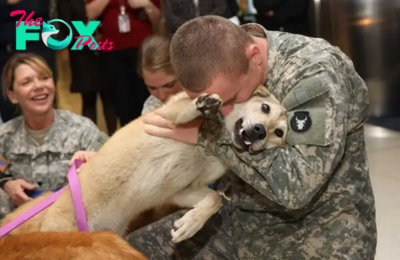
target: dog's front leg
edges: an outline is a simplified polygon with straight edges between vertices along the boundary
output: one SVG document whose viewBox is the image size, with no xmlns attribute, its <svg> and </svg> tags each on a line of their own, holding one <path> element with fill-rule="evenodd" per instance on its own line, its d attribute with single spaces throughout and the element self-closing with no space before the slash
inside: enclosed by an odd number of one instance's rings
<svg viewBox="0 0 400 260">
<path fill-rule="evenodd" d="M 176 230 L 171 230 L 172 240 L 175 244 L 189 238 L 196 234 L 204 225 L 209 218 L 218 211 L 221 206 L 221 197 L 219 193 L 206 187 L 201 188 L 190 186 L 188 188 L 175 195 L 172 200 L 173 204 L 187 208 L 193 207 L 181 218 L 173 223 Z"/>
<path fill-rule="evenodd" d="M 175 124 L 184 124 L 189 122 L 202 115 L 203 116 L 208 119 L 214 119 L 217 117 L 220 107 L 221 109 L 222 101 L 218 94 L 202 94 L 195 99 L 182 111 L 178 114 L 175 120 Z"/>
</svg>

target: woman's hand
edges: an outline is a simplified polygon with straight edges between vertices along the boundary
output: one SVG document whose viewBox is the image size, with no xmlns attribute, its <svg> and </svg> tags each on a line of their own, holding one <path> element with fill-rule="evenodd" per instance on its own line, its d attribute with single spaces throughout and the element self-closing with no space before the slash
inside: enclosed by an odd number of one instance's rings
<svg viewBox="0 0 400 260">
<path fill-rule="evenodd" d="M 6 182 L 4 186 L 4 188 L 5 192 L 9 195 L 14 205 L 18 207 L 28 201 L 32 200 L 24 191 L 24 189 L 31 190 L 35 190 L 36 186 L 29 183 L 22 179 L 19 179 L 15 180 L 11 180 Z"/>
<path fill-rule="evenodd" d="M 71 167 L 75 160 L 80 160 L 84 163 L 88 162 L 96 153 L 97 152 L 87 151 L 79 151 L 75 153 L 69 162 L 69 167 Z"/>
<path fill-rule="evenodd" d="M 130 7 L 134 9 L 143 8 L 149 5 L 150 1 L 151 0 L 128 0 L 128 3 Z"/>
</svg>

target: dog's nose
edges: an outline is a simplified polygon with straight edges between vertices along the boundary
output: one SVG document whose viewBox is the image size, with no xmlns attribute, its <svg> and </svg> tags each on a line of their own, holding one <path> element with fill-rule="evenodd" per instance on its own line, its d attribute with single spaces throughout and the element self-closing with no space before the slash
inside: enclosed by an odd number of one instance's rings
<svg viewBox="0 0 400 260">
<path fill-rule="evenodd" d="M 266 131 L 265 127 L 261 124 L 256 124 L 253 128 L 251 132 L 251 139 L 256 140 L 261 140 L 265 138 L 266 136 Z"/>
</svg>

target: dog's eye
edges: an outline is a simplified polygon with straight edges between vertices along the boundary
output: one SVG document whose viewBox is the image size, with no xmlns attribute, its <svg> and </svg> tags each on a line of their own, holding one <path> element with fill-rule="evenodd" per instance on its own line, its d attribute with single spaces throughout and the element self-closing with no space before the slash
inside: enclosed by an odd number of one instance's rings
<svg viewBox="0 0 400 260">
<path fill-rule="evenodd" d="M 268 114 L 270 111 L 270 106 L 267 104 L 262 104 L 262 110 L 263 112 Z"/>
<path fill-rule="evenodd" d="M 279 138 L 283 137 L 284 133 L 281 129 L 277 129 L 276 128 L 275 133 Z"/>
</svg>

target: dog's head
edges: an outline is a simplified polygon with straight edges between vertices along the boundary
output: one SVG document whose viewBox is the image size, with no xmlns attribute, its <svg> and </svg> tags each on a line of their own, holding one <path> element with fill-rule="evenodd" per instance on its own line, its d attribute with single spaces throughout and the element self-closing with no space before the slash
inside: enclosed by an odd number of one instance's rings
<svg viewBox="0 0 400 260">
<path fill-rule="evenodd" d="M 253 153 L 269 148 L 284 145 L 288 126 L 287 127 L 286 113 L 285 109 L 277 99 L 263 86 L 259 86 L 254 92 L 251 98 L 245 102 L 239 104 L 235 104 L 234 110 L 226 118 L 226 123 L 234 145 L 241 150 L 246 150 Z"/>
</svg>

